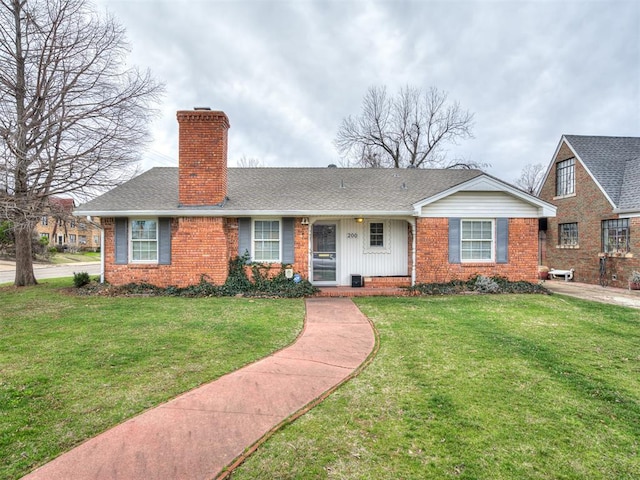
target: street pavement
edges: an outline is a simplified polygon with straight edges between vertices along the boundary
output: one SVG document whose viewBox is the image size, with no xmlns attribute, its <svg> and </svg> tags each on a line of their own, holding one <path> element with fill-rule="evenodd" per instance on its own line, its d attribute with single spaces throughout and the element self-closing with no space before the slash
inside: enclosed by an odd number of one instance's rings
<svg viewBox="0 0 640 480">
<path fill-rule="evenodd" d="M 101 266 L 100 262 L 77 262 L 70 264 L 61 264 L 57 265 L 43 264 L 34 264 L 34 273 L 37 280 L 53 278 L 72 277 L 75 272 L 87 272 L 92 276 L 101 274 Z M 0 284 L 13 283 L 15 279 L 15 263 L 6 261 L 0 261 Z"/>
</svg>

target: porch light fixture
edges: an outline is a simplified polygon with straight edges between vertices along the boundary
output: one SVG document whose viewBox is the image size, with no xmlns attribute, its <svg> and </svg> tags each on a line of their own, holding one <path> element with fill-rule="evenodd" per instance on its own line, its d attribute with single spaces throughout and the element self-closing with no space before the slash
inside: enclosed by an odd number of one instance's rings
<svg viewBox="0 0 640 480">
<path fill-rule="evenodd" d="M 356 218 L 355 217 L 355 221 L 358 223 L 362 223 L 364 222 L 364 218 L 360 217 Z"/>
</svg>

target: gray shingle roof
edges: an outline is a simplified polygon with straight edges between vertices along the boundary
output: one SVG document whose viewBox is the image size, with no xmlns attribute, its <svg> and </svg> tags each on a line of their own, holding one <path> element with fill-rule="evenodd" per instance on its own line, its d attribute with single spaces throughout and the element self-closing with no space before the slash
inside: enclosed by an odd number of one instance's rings
<svg viewBox="0 0 640 480">
<path fill-rule="evenodd" d="M 564 137 L 585 165 L 591 172 L 614 203 L 619 208 L 640 208 L 640 137 L 617 137 L 566 135 Z"/>
<path fill-rule="evenodd" d="M 228 168 L 228 200 L 221 210 L 254 212 L 258 211 L 299 212 L 354 212 L 396 212 L 401 215 L 411 213 L 413 204 L 483 174 L 477 170 L 374 169 L 312 168 Z M 128 182 L 77 208 L 80 213 L 97 215 L 109 212 L 158 212 L 178 210 L 178 168 L 156 167 L 142 174 Z"/>
</svg>

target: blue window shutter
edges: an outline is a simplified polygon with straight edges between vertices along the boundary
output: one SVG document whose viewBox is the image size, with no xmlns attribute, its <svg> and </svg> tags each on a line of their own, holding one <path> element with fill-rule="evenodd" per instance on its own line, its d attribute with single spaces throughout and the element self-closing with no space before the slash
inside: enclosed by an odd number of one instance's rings
<svg viewBox="0 0 640 480">
<path fill-rule="evenodd" d="M 497 222 L 497 236 L 496 259 L 496 263 L 508 263 L 508 218 L 497 218 L 496 222 Z"/>
<path fill-rule="evenodd" d="M 282 264 L 294 264 L 294 218 L 282 218 Z"/>
<path fill-rule="evenodd" d="M 251 218 L 238 218 L 238 256 L 242 256 L 247 252 L 251 252 Z"/>
<path fill-rule="evenodd" d="M 115 218 L 115 264 L 128 264 L 128 218 Z"/>
<path fill-rule="evenodd" d="M 460 225 L 461 223 L 460 218 L 449 218 L 449 263 L 455 264 L 456 263 L 461 263 L 461 255 L 460 250 L 461 238 Z"/>
<path fill-rule="evenodd" d="M 171 218 L 160 218 L 159 221 L 158 239 L 159 243 L 158 248 L 159 253 L 158 262 L 160 264 L 167 265 L 171 264 Z"/>
</svg>

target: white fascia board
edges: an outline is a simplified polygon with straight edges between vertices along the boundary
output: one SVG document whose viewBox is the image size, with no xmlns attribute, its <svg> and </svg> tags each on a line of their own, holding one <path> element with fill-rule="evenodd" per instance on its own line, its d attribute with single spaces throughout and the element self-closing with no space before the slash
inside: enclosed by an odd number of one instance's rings
<svg viewBox="0 0 640 480">
<path fill-rule="evenodd" d="M 77 215 L 90 215 L 100 217 L 121 217 L 144 216 L 169 217 L 245 217 L 264 216 L 293 217 L 325 217 L 329 216 L 336 217 L 407 217 L 413 214 L 412 210 L 398 211 L 378 211 L 356 210 L 352 211 L 334 210 L 329 211 L 303 210 L 282 211 L 278 210 L 223 210 L 201 209 L 174 209 L 170 210 L 129 210 L 107 211 L 89 211 L 77 210 L 73 213 Z"/>
<path fill-rule="evenodd" d="M 618 214 L 620 218 L 625 218 L 640 217 L 640 209 L 638 208 L 633 208 L 621 209 L 617 208 L 613 210 L 613 213 Z"/>
<path fill-rule="evenodd" d="M 450 188 L 431 197 L 422 200 L 413 205 L 415 216 L 420 216 L 422 208 L 427 205 L 438 201 L 449 196 L 462 191 L 500 191 L 511 195 L 538 208 L 539 216 L 544 217 L 556 217 L 556 208 L 555 206 L 497 179 L 486 174 L 483 174 L 468 181 Z"/>
</svg>

